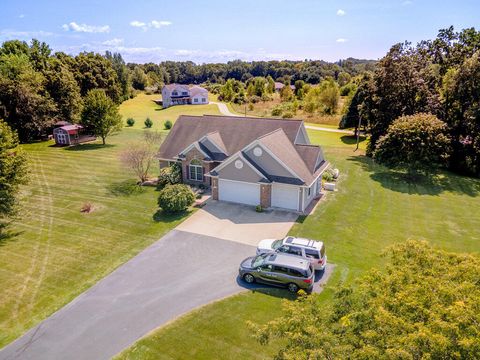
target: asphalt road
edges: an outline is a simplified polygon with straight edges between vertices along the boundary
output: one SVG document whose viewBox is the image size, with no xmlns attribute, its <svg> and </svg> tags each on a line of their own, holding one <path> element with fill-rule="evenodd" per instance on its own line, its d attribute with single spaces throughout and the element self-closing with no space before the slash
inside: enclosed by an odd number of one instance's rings
<svg viewBox="0 0 480 360">
<path fill-rule="evenodd" d="M 255 248 L 248 245 L 197 234 L 174 230 L 115 271 L 60 310 L 18 339 L 0 351 L 0 359 L 50 359 L 109 359 L 155 328 L 197 307 L 238 292 L 243 289 L 237 281 L 238 265 L 242 259 L 255 253 Z"/>
</svg>

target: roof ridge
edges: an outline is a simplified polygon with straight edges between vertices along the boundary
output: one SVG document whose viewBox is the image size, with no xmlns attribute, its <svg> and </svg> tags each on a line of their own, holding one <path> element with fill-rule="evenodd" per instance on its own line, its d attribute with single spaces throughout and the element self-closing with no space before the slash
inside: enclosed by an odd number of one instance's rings
<svg viewBox="0 0 480 360">
<path fill-rule="evenodd" d="M 239 119 L 244 119 L 265 120 L 270 120 L 288 122 L 293 122 L 291 121 L 299 122 L 303 122 L 303 120 L 301 119 L 284 119 L 280 118 L 264 117 L 258 117 L 246 116 L 248 117 L 243 116 L 239 116 L 221 115 L 223 114 L 218 115 L 204 114 L 203 117 L 219 117 L 236 119 L 241 120 Z M 186 115 L 189 116 L 191 115 Z"/>
<path fill-rule="evenodd" d="M 286 135 L 283 129 L 281 128 L 282 127 L 278 128 L 272 131 L 257 138 L 257 140 L 259 140 L 271 135 L 275 133 L 276 132 L 281 131 Z"/>
</svg>

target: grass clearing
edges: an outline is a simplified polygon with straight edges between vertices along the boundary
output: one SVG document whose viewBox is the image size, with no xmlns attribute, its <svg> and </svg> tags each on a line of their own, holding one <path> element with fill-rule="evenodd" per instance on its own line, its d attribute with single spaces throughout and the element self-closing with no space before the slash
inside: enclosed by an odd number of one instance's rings
<svg viewBox="0 0 480 360">
<path fill-rule="evenodd" d="M 148 117 L 152 120 L 154 124 L 152 128 L 158 130 L 163 130 L 165 121 L 170 120 L 173 124 L 180 115 L 201 115 L 205 114 L 214 115 L 219 115 L 220 113 L 217 105 L 213 104 L 203 105 L 180 105 L 174 106 L 164 109 L 153 101 L 162 97 L 160 94 L 154 94 L 148 95 L 144 93 L 139 93 L 135 98 L 127 100 L 120 105 L 120 111 L 123 116 L 124 123 L 130 117 L 136 119 L 133 128 L 140 129 L 145 128 L 144 121 Z"/>
<path fill-rule="evenodd" d="M 327 195 L 314 214 L 308 217 L 300 217 L 290 234 L 309 237 L 325 241 L 329 260 L 337 265 L 326 289 L 318 298 L 319 306 L 330 305 L 334 288 L 341 282 L 351 282 L 372 267 L 382 268 L 385 259 L 380 255 L 386 247 L 409 238 L 428 240 L 434 246 L 454 252 L 480 252 L 480 179 L 463 177 L 444 171 L 434 180 L 425 180 L 417 184 L 409 184 L 394 172 L 376 164 L 364 156 L 365 140 L 358 152 L 354 152 L 355 138 L 342 134 L 308 130 L 312 142 L 324 146 L 325 155 L 341 172 L 338 191 Z M 271 358 L 281 344 L 276 341 L 262 347 L 252 338 L 246 322 L 251 321 L 263 324 L 279 315 L 280 296 L 286 293 L 279 291 L 275 297 L 257 292 L 248 292 L 207 306 L 182 318 L 166 327 L 158 329 L 123 353 L 120 358 L 127 359 L 218 358 L 225 359 L 248 358 Z"/>
</svg>

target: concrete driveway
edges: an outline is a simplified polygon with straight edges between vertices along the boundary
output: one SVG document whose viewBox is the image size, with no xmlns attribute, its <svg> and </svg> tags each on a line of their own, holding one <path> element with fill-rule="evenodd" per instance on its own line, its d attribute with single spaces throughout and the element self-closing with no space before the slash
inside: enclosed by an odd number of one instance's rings
<svg viewBox="0 0 480 360">
<path fill-rule="evenodd" d="M 210 200 L 204 207 L 191 216 L 176 228 L 179 230 L 216 237 L 249 245 L 256 246 L 260 240 L 268 238 L 283 238 L 289 231 L 299 214 L 285 211 L 269 210 L 261 213 L 257 213 L 253 206 L 248 206 Z"/>
</svg>

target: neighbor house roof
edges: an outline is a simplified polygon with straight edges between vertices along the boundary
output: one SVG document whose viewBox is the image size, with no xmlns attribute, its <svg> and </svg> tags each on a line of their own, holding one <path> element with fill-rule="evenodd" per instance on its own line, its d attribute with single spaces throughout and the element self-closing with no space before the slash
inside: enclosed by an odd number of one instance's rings
<svg viewBox="0 0 480 360">
<path fill-rule="evenodd" d="M 169 84 L 164 86 L 165 88 L 171 92 L 172 91 L 177 88 L 179 88 L 183 90 L 189 90 L 189 89 L 188 85 L 178 84 L 172 83 L 174 84 Z"/>
<path fill-rule="evenodd" d="M 190 93 L 190 96 L 193 97 L 199 95 L 203 95 L 208 96 L 208 91 L 205 89 L 201 87 L 197 86 L 194 86 L 189 89 Z"/>
<path fill-rule="evenodd" d="M 67 125 L 59 127 L 61 129 L 66 131 L 70 134 L 75 134 L 78 130 L 83 128 L 83 126 L 76 124 L 69 124 L 71 125 Z"/>
<path fill-rule="evenodd" d="M 167 137 L 161 146 L 159 152 L 158 157 L 162 159 L 174 159 L 177 155 L 191 144 L 212 133 L 218 133 L 217 138 L 220 137 L 227 154 L 234 154 L 258 138 L 280 128 L 283 129 L 290 142 L 294 142 L 299 129 L 303 125 L 301 120 L 272 119 L 264 118 L 236 117 L 207 115 L 200 116 L 183 115 L 178 118 Z"/>
<path fill-rule="evenodd" d="M 284 86 L 285 88 L 285 84 L 284 84 L 280 82 L 276 82 L 274 83 L 275 87 L 275 90 L 281 90 Z M 295 90 L 295 86 L 294 85 L 290 85 L 290 88 L 293 90 Z"/>
</svg>

